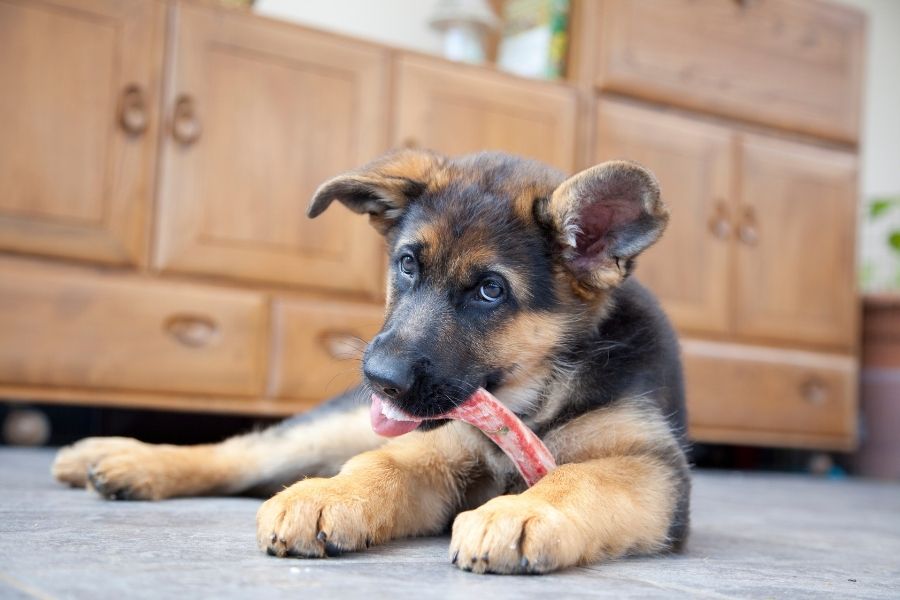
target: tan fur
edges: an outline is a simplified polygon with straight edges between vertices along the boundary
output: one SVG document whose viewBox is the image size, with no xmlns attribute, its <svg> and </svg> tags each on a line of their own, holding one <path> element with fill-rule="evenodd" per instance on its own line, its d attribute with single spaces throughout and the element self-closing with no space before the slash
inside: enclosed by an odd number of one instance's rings
<svg viewBox="0 0 900 600">
<path fill-rule="evenodd" d="M 642 409 L 636 400 L 617 407 L 594 411 L 576 419 L 547 436 L 546 442 L 561 466 L 522 494 L 496 497 L 476 509 L 456 516 L 450 550 L 458 565 L 480 572 L 542 572 L 630 553 L 651 553 L 664 547 L 677 493 L 671 467 L 658 456 L 675 442 L 661 418 L 654 411 Z M 498 472 L 487 473 L 493 480 L 502 480 L 512 467 L 508 460 L 490 461 L 486 438 L 472 428 L 457 421 L 430 433 L 415 432 L 351 459 L 335 478 L 302 480 L 266 502 L 257 514 L 258 543 L 278 555 L 325 556 L 327 541 L 337 550 L 357 550 L 395 538 L 439 533 L 463 502 L 464 484 L 479 475 L 479 470 L 496 463 Z"/>
<path fill-rule="evenodd" d="M 81 488 L 89 484 L 103 495 L 156 500 L 170 497 L 236 493 L 252 487 L 259 481 L 280 480 L 290 482 L 303 475 L 333 475 L 350 456 L 383 444 L 384 440 L 371 431 L 367 409 L 362 407 L 352 413 L 323 417 L 312 427 L 296 426 L 279 435 L 271 431 L 232 438 L 220 444 L 181 446 L 148 444 L 129 438 L 88 438 L 59 451 L 51 472 L 59 480 Z"/>
<path fill-rule="evenodd" d="M 659 415 L 628 402 L 619 407 L 603 409 L 583 415 L 548 435 L 545 441 L 561 466 L 522 494 L 497 497 L 477 509 L 459 514 L 454 524 L 450 554 L 457 565 L 478 572 L 545 572 L 572 565 L 588 563 L 632 553 L 651 553 L 666 547 L 669 524 L 675 508 L 676 484 L 671 467 L 660 458 L 660 450 L 670 453 L 675 442 Z"/>
<path fill-rule="evenodd" d="M 562 342 L 566 331 L 565 318 L 556 313 L 539 313 L 523 312 L 515 317 L 493 340 L 487 340 L 482 351 L 489 355 L 494 364 L 512 365 L 506 375 L 503 388 L 497 395 L 510 410 L 527 412 L 538 399 L 538 394 L 553 370 L 546 357 Z"/>
<path fill-rule="evenodd" d="M 455 430 L 461 425 L 457 423 L 432 432 L 414 432 L 390 442 L 381 448 L 355 456 L 332 479 L 308 479 L 295 484 L 264 503 L 256 516 L 259 546 L 277 555 L 325 556 L 327 542 L 342 550 L 357 550 L 395 538 L 439 533 L 447 524 L 460 500 L 460 480 L 475 466 L 473 450 Z"/>
</svg>

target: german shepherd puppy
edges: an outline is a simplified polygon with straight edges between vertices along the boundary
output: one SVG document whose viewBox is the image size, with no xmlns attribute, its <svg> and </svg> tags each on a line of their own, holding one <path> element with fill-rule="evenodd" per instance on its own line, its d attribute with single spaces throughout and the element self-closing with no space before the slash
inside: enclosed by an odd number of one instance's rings
<svg viewBox="0 0 900 600">
<path fill-rule="evenodd" d="M 268 430 L 210 445 L 182 447 L 146 444 L 125 438 L 90 438 L 60 451 L 53 469 L 57 478 L 116 499 L 159 499 L 178 495 L 227 494 L 289 486 L 264 503 L 257 514 L 259 548 L 277 556 L 319 557 L 361 549 L 399 537 L 437 534 L 453 526 L 449 557 L 460 569 L 496 573 L 539 573 L 628 554 L 679 550 L 687 537 L 690 481 L 686 458 L 684 394 L 677 339 L 652 295 L 630 276 L 637 256 L 660 237 L 669 217 L 653 175 L 630 162 L 607 162 L 567 178 L 545 165 L 496 152 L 449 159 L 427 151 L 399 151 L 323 184 L 313 198 L 308 214 L 315 218 L 336 199 L 354 212 L 366 214 L 386 240 L 390 257 L 385 325 L 364 353 L 362 387 Z M 437 417 L 463 402 L 480 386 L 492 392 L 542 438 L 560 466 L 527 490 L 511 461 L 478 430 L 460 421 L 424 421 L 408 434 L 409 425 L 361 405 L 374 393 L 387 405 L 418 417 Z M 388 442 L 371 432 L 373 427 L 386 436 L 404 434 Z"/>
</svg>

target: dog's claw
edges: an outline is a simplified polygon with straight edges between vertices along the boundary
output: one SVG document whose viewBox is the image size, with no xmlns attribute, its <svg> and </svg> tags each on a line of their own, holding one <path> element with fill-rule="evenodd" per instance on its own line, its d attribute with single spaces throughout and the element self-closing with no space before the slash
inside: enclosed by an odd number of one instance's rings
<svg viewBox="0 0 900 600">
<path fill-rule="evenodd" d="M 316 537 L 316 539 L 320 542 L 325 543 L 327 539 L 327 534 L 323 531 L 319 531 Z"/>
<path fill-rule="evenodd" d="M 456 565 L 458 560 L 459 550 L 458 550 L 454 552 L 452 557 L 451 560 L 451 564 Z"/>
<path fill-rule="evenodd" d="M 275 543 L 277 539 L 277 537 L 276 533 L 273 532 L 270 536 L 270 538 L 269 538 L 271 543 Z"/>
</svg>

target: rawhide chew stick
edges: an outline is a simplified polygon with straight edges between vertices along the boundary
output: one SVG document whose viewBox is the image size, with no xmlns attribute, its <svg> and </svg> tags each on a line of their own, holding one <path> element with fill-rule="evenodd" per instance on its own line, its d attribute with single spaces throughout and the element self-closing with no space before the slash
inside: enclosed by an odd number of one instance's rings
<svg viewBox="0 0 900 600">
<path fill-rule="evenodd" d="M 495 397 L 483 388 L 479 388 L 464 403 L 448 412 L 428 419 L 451 419 L 464 421 L 476 427 L 497 444 L 514 463 L 528 486 L 532 486 L 556 466 L 554 459 L 542 441 L 513 413 Z M 391 436 L 400 435 L 416 428 L 424 419 L 408 415 L 373 393 L 371 415 L 373 429 L 379 434 Z"/>
</svg>

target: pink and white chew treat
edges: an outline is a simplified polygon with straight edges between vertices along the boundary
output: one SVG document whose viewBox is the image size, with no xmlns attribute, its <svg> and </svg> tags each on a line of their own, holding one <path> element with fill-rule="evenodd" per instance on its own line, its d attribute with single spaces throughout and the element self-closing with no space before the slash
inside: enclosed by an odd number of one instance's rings
<svg viewBox="0 0 900 600">
<path fill-rule="evenodd" d="M 495 397 L 480 387 L 461 405 L 446 413 L 426 419 L 451 419 L 460 420 L 475 426 L 496 443 L 513 462 L 529 487 L 533 485 L 556 466 L 554 459 L 542 441 L 513 413 Z M 413 431 L 424 419 L 409 415 L 377 395 L 373 393 L 370 414 L 373 431 L 385 437 L 394 437 Z"/>
</svg>

